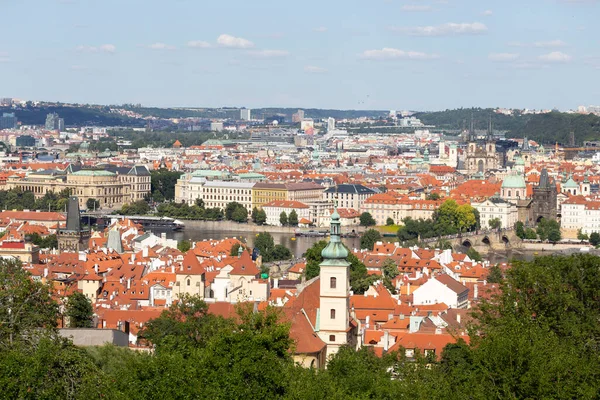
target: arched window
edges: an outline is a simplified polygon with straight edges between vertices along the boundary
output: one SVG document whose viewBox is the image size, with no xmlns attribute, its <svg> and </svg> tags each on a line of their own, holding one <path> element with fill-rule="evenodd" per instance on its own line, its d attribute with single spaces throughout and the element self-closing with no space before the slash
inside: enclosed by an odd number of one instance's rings
<svg viewBox="0 0 600 400">
<path fill-rule="evenodd" d="M 336 277 L 331 277 L 330 280 L 330 288 L 335 290 L 337 281 Z"/>
<path fill-rule="evenodd" d="M 336 317 L 336 311 L 335 309 L 331 309 L 330 312 L 330 319 L 335 319 Z"/>
<path fill-rule="evenodd" d="M 511 197 L 511 192 L 509 189 L 508 193 L 508 197 Z"/>
<path fill-rule="evenodd" d="M 191 284 L 191 280 L 189 279 L 187 279 L 187 286 L 190 286 Z"/>
</svg>

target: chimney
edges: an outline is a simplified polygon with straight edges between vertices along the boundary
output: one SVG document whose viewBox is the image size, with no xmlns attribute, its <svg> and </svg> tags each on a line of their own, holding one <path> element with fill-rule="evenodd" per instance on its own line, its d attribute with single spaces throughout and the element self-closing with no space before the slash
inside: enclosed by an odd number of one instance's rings
<svg viewBox="0 0 600 400">
<path fill-rule="evenodd" d="M 44 278 L 48 276 L 48 268 L 44 268 L 43 275 Z"/>
<path fill-rule="evenodd" d="M 410 282 L 407 282 L 407 295 L 410 295 Z"/>
<path fill-rule="evenodd" d="M 478 297 L 478 285 L 476 284 L 474 284 L 474 299 L 477 299 Z"/>
<path fill-rule="evenodd" d="M 279 278 L 275 278 L 274 281 L 274 289 L 278 289 L 279 287 Z"/>
<path fill-rule="evenodd" d="M 99 268 L 98 264 L 95 264 L 94 266 L 94 270 L 96 274 L 98 274 Z"/>
<path fill-rule="evenodd" d="M 458 313 L 457 312 L 456 319 L 457 323 L 460 324 L 461 322 L 461 315 Z"/>
<path fill-rule="evenodd" d="M 132 278 L 129 278 L 127 281 L 127 289 L 129 290 L 131 287 L 131 282 Z"/>
<path fill-rule="evenodd" d="M 389 347 L 389 331 L 385 330 L 387 331 L 384 331 L 383 340 L 384 338 L 383 349 L 385 351 L 387 351 Z"/>
<path fill-rule="evenodd" d="M 148 248 L 147 246 L 143 248 L 142 252 L 142 256 L 145 258 L 149 257 L 148 256 Z"/>
<path fill-rule="evenodd" d="M 162 232 L 164 233 L 161 233 L 161 245 L 163 245 L 163 247 L 166 243 L 167 238 L 166 237 L 166 233 Z"/>
</svg>

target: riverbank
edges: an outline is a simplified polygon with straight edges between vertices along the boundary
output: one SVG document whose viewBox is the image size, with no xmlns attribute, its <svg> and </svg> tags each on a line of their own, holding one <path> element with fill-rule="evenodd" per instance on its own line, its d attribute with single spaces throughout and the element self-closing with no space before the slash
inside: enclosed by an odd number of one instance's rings
<svg viewBox="0 0 600 400">
<path fill-rule="evenodd" d="M 214 231 L 222 230 L 222 231 L 246 233 L 259 233 L 263 232 L 276 233 L 288 233 L 292 235 L 295 233 L 296 227 L 287 227 L 263 225 L 257 225 L 253 223 L 239 223 L 232 221 L 213 221 L 191 220 L 184 220 L 185 229 L 190 228 L 196 230 L 198 229 Z"/>
</svg>

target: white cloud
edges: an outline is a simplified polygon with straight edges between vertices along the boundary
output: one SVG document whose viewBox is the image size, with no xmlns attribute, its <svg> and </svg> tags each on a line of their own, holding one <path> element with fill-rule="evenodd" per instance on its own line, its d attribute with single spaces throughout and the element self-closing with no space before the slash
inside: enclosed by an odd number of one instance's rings
<svg viewBox="0 0 600 400">
<path fill-rule="evenodd" d="M 249 51 L 246 53 L 252 57 L 257 58 L 271 59 L 276 58 L 281 58 L 289 56 L 291 54 L 287 51 L 283 50 L 270 50 L 264 49 L 266 50 Z"/>
<path fill-rule="evenodd" d="M 493 15 L 493 11 L 491 10 L 486 10 L 482 12 L 482 15 L 485 16 L 489 16 Z"/>
<path fill-rule="evenodd" d="M 240 37 L 236 37 L 226 34 L 221 34 L 217 39 L 217 43 L 221 46 L 231 48 L 242 48 L 240 49 L 250 48 L 254 47 L 254 43 L 246 39 Z"/>
<path fill-rule="evenodd" d="M 569 62 L 572 58 L 570 55 L 557 51 L 546 54 L 542 55 L 541 54 L 538 58 L 543 61 L 552 62 Z"/>
<path fill-rule="evenodd" d="M 96 46 L 82 45 L 76 47 L 76 51 L 80 52 L 91 53 L 103 52 L 108 53 L 114 53 L 116 50 L 116 46 L 112 44 L 104 44 L 97 47 Z"/>
<path fill-rule="evenodd" d="M 313 31 L 315 32 L 322 33 L 327 31 L 328 30 L 327 27 L 321 26 L 320 27 L 314 28 Z"/>
<path fill-rule="evenodd" d="M 508 45 L 512 47 L 529 47 L 544 48 L 548 48 L 564 47 L 568 44 L 561 40 L 556 39 L 556 40 L 543 41 L 539 41 L 531 43 L 521 42 L 509 42 Z"/>
<path fill-rule="evenodd" d="M 436 26 L 425 26 L 408 28 L 400 27 L 393 27 L 391 30 L 407 34 L 411 36 L 439 36 L 462 35 L 472 35 L 485 33 L 488 29 L 486 25 L 478 22 L 472 23 L 448 23 Z"/>
<path fill-rule="evenodd" d="M 434 10 L 431 6 L 427 5 L 415 5 L 409 4 L 411 5 L 406 5 L 402 6 L 401 10 L 407 12 L 426 12 Z"/>
<path fill-rule="evenodd" d="M 114 53 L 116 50 L 116 46 L 111 44 L 104 44 L 99 47 L 99 49 L 100 51 L 110 53 Z"/>
<path fill-rule="evenodd" d="M 433 54 L 427 54 L 422 52 L 408 51 L 392 48 L 384 48 L 382 49 L 367 50 L 362 53 L 360 57 L 364 59 L 375 60 L 395 60 L 399 59 L 420 60 L 424 60 L 438 58 L 438 56 Z"/>
<path fill-rule="evenodd" d="M 174 46 L 168 45 L 164 43 L 160 42 L 156 42 L 156 43 L 151 44 L 147 47 L 154 50 L 174 50 L 175 48 Z"/>
<path fill-rule="evenodd" d="M 513 53 L 492 53 L 488 55 L 488 59 L 492 61 L 501 62 L 507 62 L 516 60 L 519 56 L 519 54 Z"/>
<path fill-rule="evenodd" d="M 198 40 L 194 40 L 192 41 L 188 41 L 187 46 L 191 48 L 210 48 L 211 46 L 211 44 L 205 41 Z"/>
<path fill-rule="evenodd" d="M 304 67 L 304 71 L 308 73 L 316 73 L 314 74 L 322 73 L 326 73 L 327 71 L 327 69 L 321 67 L 310 65 L 308 65 Z"/>
</svg>

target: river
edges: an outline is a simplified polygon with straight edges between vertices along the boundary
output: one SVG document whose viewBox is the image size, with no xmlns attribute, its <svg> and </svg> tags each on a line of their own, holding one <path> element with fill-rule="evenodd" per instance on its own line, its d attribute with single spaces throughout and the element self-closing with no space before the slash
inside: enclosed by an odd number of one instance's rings
<svg viewBox="0 0 600 400">
<path fill-rule="evenodd" d="M 230 230 L 222 230 L 214 228 L 204 228 L 190 226 L 186 226 L 185 230 L 179 231 L 167 231 L 167 239 L 199 241 L 212 239 L 237 238 L 246 242 L 250 247 L 254 247 L 254 240 L 257 234 L 253 232 L 248 233 Z M 324 239 L 321 237 L 295 237 L 293 233 L 270 232 L 274 239 L 275 244 L 280 244 L 290 249 L 295 257 L 300 257 L 316 242 Z M 524 260 L 531 260 L 534 256 L 533 252 L 510 251 L 501 253 L 497 252 L 483 257 L 493 263 L 504 262 L 511 259 Z M 359 248 L 360 244 L 360 238 L 343 238 L 342 241 L 351 249 Z M 384 240 L 393 241 L 394 238 L 384 238 Z"/>
</svg>

